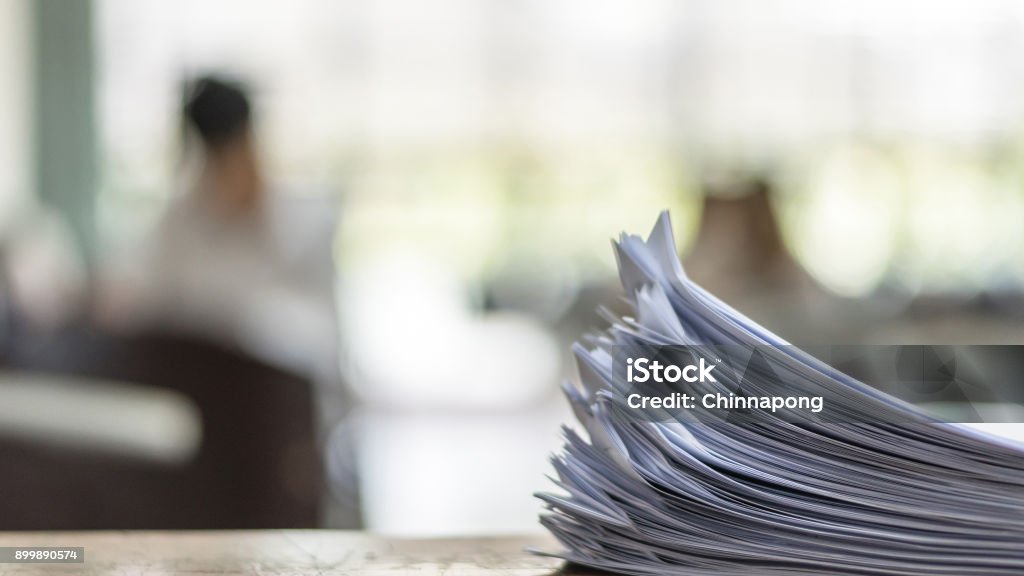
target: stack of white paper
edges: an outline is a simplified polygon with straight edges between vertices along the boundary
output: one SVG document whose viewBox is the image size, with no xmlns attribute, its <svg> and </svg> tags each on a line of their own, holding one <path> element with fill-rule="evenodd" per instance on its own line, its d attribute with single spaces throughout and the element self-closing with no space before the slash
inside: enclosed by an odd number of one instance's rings
<svg viewBox="0 0 1024 576">
<path fill-rule="evenodd" d="M 584 566 L 631 574 L 891 574 L 912 575 L 1024 574 L 1024 449 L 957 425 L 938 423 L 906 404 L 832 370 L 747 319 L 687 279 L 679 262 L 667 215 L 663 214 L 648 240 L 624 235 L 616 245 L 622 283 L 635 308 L 635 318 L 618 318 L 608 331 L 592 338 L 589 347 L 575 345 L 580 380 L 564 388 L 587 437 L 565 428 L 566 446 L 553 460 L 560 493 L 538 494 L 548 507 L 541 520 L 565 548 L 550 554 Z M 783 382 L 769 377 L 754 382 L 760 393 L 822 396 L 832 417 L 795 421 L 755 410 L 758 417 L 747 423 L 697 421 L 685 410 L 668 410 L 659 418 L 642 418 L 622 405 L 624 390 L 613 369 L 616 350 L 669 345 L 759 345 L 789 372 Z M 714 385 L 727 392 L 730 384 L 721 377 Z"/>
</svg>

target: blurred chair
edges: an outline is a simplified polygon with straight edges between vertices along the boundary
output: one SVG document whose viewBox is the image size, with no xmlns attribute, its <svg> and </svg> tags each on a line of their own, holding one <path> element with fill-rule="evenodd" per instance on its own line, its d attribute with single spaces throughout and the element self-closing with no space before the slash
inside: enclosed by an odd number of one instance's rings
<svg viewBox="0 0 1024 576">
<path fill-rule="evenodd" d="M 313 390 L 310 382 L 255 360 L 238 352 L 187 337 L 167 334 L 108 335 L 78 328 L 42 337 L 20 337 L 4 352 L 3 369 L 16 374 L 36 373 L 63 378 L 86 388 L 102 378 L 173 391 L 190 399 L 198 409 L 203 436 L 197 452 L 186 462 L 174 464 L 45 444 L 18 436 L 0 435 L 0 530 L 117 529 L 221 529 L 317 527 L 323 477 L 314 432 Z"/>
</svg>

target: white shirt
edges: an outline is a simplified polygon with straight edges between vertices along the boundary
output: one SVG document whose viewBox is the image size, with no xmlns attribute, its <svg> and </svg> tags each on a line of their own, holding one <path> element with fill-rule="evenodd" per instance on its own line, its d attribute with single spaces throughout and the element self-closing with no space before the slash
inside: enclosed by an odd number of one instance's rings
<svg viewBox="0 0 1024 576">
<path fill-rule="evenodd" d="M 133 293 L 128 309 L 118 314 L 133 324 L 157 325 L 195 333 L 232 345 L 237 345 L 258 356 L 320 379 L 337 372 L 337 322 L 333 293 L 334 269 L 332 253 L 334 210 L 320 199 L 270 197 L 259 215 L 249 218 L 220 215 L 197 193 L 183 195 L 172 204 L 143 246 L 133 273 Z"/>
</svg>

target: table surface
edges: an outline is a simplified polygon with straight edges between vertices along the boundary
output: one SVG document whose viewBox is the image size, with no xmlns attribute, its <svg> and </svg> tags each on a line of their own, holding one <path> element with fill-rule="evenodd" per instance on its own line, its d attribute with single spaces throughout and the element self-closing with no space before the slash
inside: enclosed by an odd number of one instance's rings
<svg viewBox="0 0 1024 576">
<path fill-rule="evenodd" d="M 459 576 L 480 575 L 550 575 L 560 567 L 560 561 L 528 554 L 524 548 L 535 547 L 551 550 L 558 548 L 552 539 L 541 537 L 478 538 L 413 540 L 380 537 L 358 532 L 319 530 L 271 530 L 264 531 L 146 532 L 0 532 L 0 546 L 79 546 L 85 548 L 85 562 L 81 564 L 22 564 L 0 563 L 0 575 L 86 574 L 155 576 L 167 574 L 212 576 L 227 575 L 383 575 L 406 574 Z"/>
</svg>

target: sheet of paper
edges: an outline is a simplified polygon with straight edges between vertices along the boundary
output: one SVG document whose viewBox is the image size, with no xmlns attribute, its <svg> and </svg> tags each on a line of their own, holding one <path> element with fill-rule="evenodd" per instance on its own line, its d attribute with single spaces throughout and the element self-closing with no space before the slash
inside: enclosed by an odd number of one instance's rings
<svg viewBox="0 0 1024 576">
<path fill-rule="evenodd" d="M 585 434 L 566 429 L 564 450 L 553 458 L 556 492 L 537 495 L 547 505 L 541 521 L 565 547 L 561 551 L 537 551 L 585 566 L 636 575 L 843 574 L 1024 574 L 1024 447 L 964 427 L 940 422 L 912 406 L 845 375 L 790 345 L 689 281 L 679 263 L 667 214 L 662 215 L 648 240 L 624 235 L 615 246 L 621 281 L 634 305 L 633 318 L 616 318 L 606 333 L 574 348 L 580 379 L 563 387 Z M 747 395 L 820 396 L 828 407 L 828 416 L 795 420 L 754 408 L 746 413 L 749 420 L 713 422 L 668 409 L 640 416 L 622 406 L 629 389 L 616 374 L 616 353 L 670 346 L 750 346 L 765 354 L 764 362 L 737 378 L 727 373 L 698 386 L 726 394 L 740 386 Z"/>
</svg>

